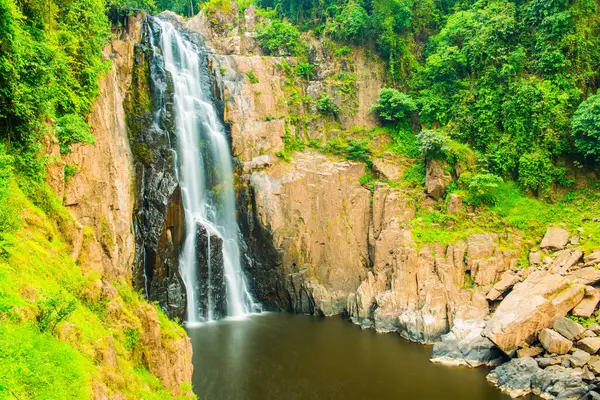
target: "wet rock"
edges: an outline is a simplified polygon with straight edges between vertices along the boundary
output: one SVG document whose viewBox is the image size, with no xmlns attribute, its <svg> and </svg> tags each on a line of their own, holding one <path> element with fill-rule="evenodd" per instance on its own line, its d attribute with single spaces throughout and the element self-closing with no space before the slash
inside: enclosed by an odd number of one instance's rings
<svg viewBox="0 0 600 400">
<path fill-rule="evenodd" d="M 570 234 L 566 229 L 555 227 L 549 227 L 539 247 L 543 249 L 556 250 L 560 250 L 564 248 L 567 244 L 569 240 Z"/>
<path fill-rule="evenodd" d="M 572 314 L 575 316 L 587 318 L 591 317 L 600 301 L 600 291 L 592 286 L 585 286 L 585 292 L 584 297 L 580 303 L 572 310 Z"/>
<path fill-rule="evenodd" d="M 442 336 L 441 340 L 434 345 L 431 357 L 431 362 L 447 365 L 465 365 L 470 367 L 487 366 L 496 366 L 503 362 L 506 356 L 488 339 L 482 335 L 483 329 L 485 325 L 485 321 L 479 320 L 472 320 L 470 321 L 457 321 L 449 333 Z"/>
<path fill-rule="evenodd" d="M 199 222 L 196 228 L 196 236 L 197 272 L 197 284 L 198 304 L 200 315 L 214 319 L 219 319 L 224 318 L 227 314 L 227 304 L 223 252 L 223 241 L 219 235 L 215 232 L 210 232 Z"/>
<path fill-rule="evenodd" d="M 542 329 L 550 327 L 555 322 L 557 318 L 566 315 L 583 297 L 583 286 L 570 284 L 568 280 L 558 275 L 549 274 L 545 271 L 535 271 L 524 281 L 514 286 L 513 290 L 500 304 L 485 329 L 484 334 L 506 353 L 512 355 L 523 342 L 531 341 Z"/>
<path fill-rule="evenodd" d="M 575 350 L 572 355 L 568 358 L 569 364 L 570 362 L 571 367 L 582 367 L 590 361 L 590 355 L 588 352 L 581 350 Z"/>
<path fill-rule="evenodd" d="M 596 354 L 600 348 L 600 337 L 588 337 L 581 339 L 576 345 L 576 347 L 589 353 L 590 354 Z"/>
<path fill-rule="evenodd" d="M 565 354 L 569 352 L 573 345 L 573 343 L 569 340 L 564 337 L 557 332 L 550 329 L 545 329 L 540 332 L 539 336 L 539 340 L 542 345 L 549 353 L 560 354 Z"/>
<path fill-rule="evenodd" d="M 564 317 L 560 317 L 556 319 L 553 325 L 553 329 L 569 340 L 573 341 L 578 340 L 582 337 L 586 329 L 578 323 L 568 318 Z"/>
<path fill-rule="evenodd" d="M 581 375 L 575 373 L 571 370 L 560 366 L 551 366 L 540 371 L 533 376 L 531 380 L 532 392 L 537 395 L 545 398 L 554 399 L 579 399 L 591 390 L 587 383 L 583 381 Z"/>
<path fill-rule="evenodd" d="M 516 358 L 494 369 L 491 373 L 487 375 L 487 380 L 512 397 L 518 397 L 528 395 L 532 390 L 532 379 L 541 370 L 536 362 L 533 358 Z"/>
</svg>

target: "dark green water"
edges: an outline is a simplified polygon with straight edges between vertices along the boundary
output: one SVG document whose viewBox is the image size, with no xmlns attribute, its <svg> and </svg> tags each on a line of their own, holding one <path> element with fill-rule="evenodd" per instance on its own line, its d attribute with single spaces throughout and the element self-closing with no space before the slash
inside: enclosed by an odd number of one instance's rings
<svg viewBox="0 0 600 400">
<path fill-rule="evenodd" d="M 393 334 L 378 334 L 372 331 L 365 331 L 339 318 L 320 318 L 287 314 L 264 314 L 241 321 L 224 321 L 208 324 L 188 330 L 193 345 L 194 383 L 196 392 L 202 400 L 275 399 L 411 399 L 486 400 L 509 399 L 485 381 L 486 370 L 435 365 L 429 362 L 431 348 L 408 342 Z"/>
</svg>

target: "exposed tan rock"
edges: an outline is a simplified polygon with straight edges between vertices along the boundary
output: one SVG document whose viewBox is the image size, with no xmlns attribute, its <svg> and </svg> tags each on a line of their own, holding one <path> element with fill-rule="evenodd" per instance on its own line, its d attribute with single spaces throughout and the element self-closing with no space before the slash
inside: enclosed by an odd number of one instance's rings
<svg viewBox="0 0 600 400">
<path fill-rule="evenodd" d="M 584 258 L 584 262 L 586 266 L 595 265 L 600 264 L 600 250 L 597 250 L 586 256 Z"/>
<path fill-rule="evenodd" d="M 447 205 L 447 212 L 450 214 L 459 214 L 464 211 L 463 210 L 464 206 L 462 197 L 454 193 L 452 193 L 449 197 Z"/>
<path fill-rule="evenodd" d="M 585 293 L 584 297 L 580 303 L 571 311 L 574 316 L 589 318 L 594 312 L 597 306 L 600 301 L 600 291 L 592 286 L 585 286 Z"/>
<path fill-rule="evenodd" d="M 583 257 L 583 252 L 578 249 L 571 250 L 567 249 L 566 250 L 562 250 L 556 253 L 556 258 L 552 262 L 549 267 L 550 273 L 564 274 Z"/>
<path fill-rule="evenodd" d="M 517 283 L 519 282 L 519 278 L 510 271 L 507 271 L 502 274 L 501 280 L 497 282 L 486 296 L 487 300 L 492 301 L 497 299 L 509 289 L 513 287 Z"/>
<path fill-rule="evenodd" d="M 531 251 L 529 255 L 529 263 L 532 265 L 537 265 L 541 263 L 541 253 L 538 251 Z"/>
<path fill-rule="evenodd" d="M 517 356 L 518 358 L 529 357 L 535 357 L 543 353 L 544 352 L 544 348 L 540 346 L 534 346 L 532 347 L 525 347 L 517 350 Z"/>
<path fill-rule="evenodd" d="M 390 188 L 387 184 L 381 183 L 376 183 L 373 196 L 373 227 L 374 239 L 378 238 L 381 231 L 385 229 L 392 219 L 396 219 L 400 222 L 407 222 L 414 218 L 415 212 L 415 208 L 414 201 L 397 189 Z"/>
<path fill-rule="evenodd" d="M 373 169 L 383 180 L 397 181 L 401 179 L 404 173 L 405 168 L 398 157 L 388 153 L 387 153 L 381 158 L 375 158 L 373 161 Z"/>
<path fill-rule="evenodd" d="M 366 278 L 368 258 L 367 242 L 369 225 L 370 201 L 370 192 L 359 184 L 359 179 L 364 173 L 364 165 L 347 161 L 332 161 L 322 154 L 314 152 L 296 153 L 291 163 L 280 160 L 264 170 L 251 174 L 250 183 L 256 194 L 256 213 L 260 222 L 272 232 L 274 245 L 284 252 L 284 267 L 288 269 L 288 273 L 295 272 L 293 266 L 309 265 L 307 278 L 316 278 L 321 285 L 335 292 L 343 292 L 342 312 L 349 293 L 356 291 L 362 279 Z"/>
<path fill-rule="evenodd" d="M 142 333 L 140 340 L 144 345 L 145 349 L 143 358 L 149 371 L 154 375 L 158 377 L 168 390 L 175 395 L 187 395 L 190 393 L 181 393 L 181 382 L 191 382 L 193 368 L 191 363 L 192 357 L 192 349 L 190 340 L 183 332 L 176 337 L 172 337 L 161 334 L 161 329 L 159 320 L 155 308 L 148 304 L 141 306 L 138 310 L 138 316 L 142 325 Z"/>
<path fill-rule="evenodd" d="M 493 283 L 499 275 L 501 273 L 515 266 L 518 256 L 517 252 L 510 250 L 502 250 L 499 246 L 498 236 L 485 233 L 470 235 L 467 240 L 467 268 L 471 270 L 471 275 L 474 281 L 479 285 L 487 285 Z M 512 241 L 519 242 L 518 238 L 514 237 Z"/>
<path fill-rule="evenodd" d="M 589 267 L 585 267 L 574 271 L 565 276 L 567 278 L 576 282 L 587 285 L 591 285 L 599 281 L 600 281 L 600 269 L 595 269 L 597 268 L 591 266 Z"/>
<path fill-rule="evenodd" d="M 567 314 L 584 296 L 583 285 L 571 284 L 566 278 L 543 271 L 535 271 L 525 281 L 514 286 L 513 290 L 501 303 L 486 327 L 485 334 L 490 339 L 507 354 L 511 355 L 517 348 L 522 343 L 532 340 L 538 332 L 553 325 L 556 319 Z"/>
<path fill-rule="evenodd" d="M 434 159 L 427 162 L 425 185 L 426 191 L 433 199 L 439 199 L 444 193 L 448 185 L 452 179 L 451 175 L 445 171 L 446 165 L 438 160 Z"/>
<path fill-rule="evenodd" d="M 559 333 L 563 336 L 572 341 L 578 340 L 584 336 L 585 328 L 578 323 L 568 318 L 564 317 L 560 317 L 556 319 L 553 325 L 553 329 Z"/>
<path fill-rule="evenodd" d="M 589 362 L 591 357 L 589 353 L 585 351 L 579 350 L 575 350 L 572 355 L 568 358 L 568 362 L 570 363 L 571 367 L 577 368 L 578 367 L 582 367 Z"/>
<path fill-rule="evenodd" d="M 542 345 L 548 353 L 561 354 L 567 354 L 572 347 L 573 343 L 569 340 L 561 335 L 557 332 L 553 330 L 545 328 L 541 331 L 539 335 L 539 340 Z"/>
<path fill-rule="evenodd" d="M 591 354 L 596 354 L 600 348 L 600 337 L 586 337 L 577 342 L 576 347 L 587 352 Z"/>
<path fill-rule="evenodd" d="M 560 250 L 564 248 L 567 244 L 569 240 L 570 234 L 566 229 L 555 227 L 549 227 L 540 245 L 540 248 L 545 249 L 556 250 Z"/>
</svg>

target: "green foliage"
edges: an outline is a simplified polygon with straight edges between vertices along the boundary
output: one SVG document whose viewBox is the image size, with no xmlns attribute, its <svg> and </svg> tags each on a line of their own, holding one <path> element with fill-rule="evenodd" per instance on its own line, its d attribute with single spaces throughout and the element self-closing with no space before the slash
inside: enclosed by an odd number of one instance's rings
<svg viewBox="0 0 600 400">
<path fill-rule="evenodd" d="M 56 130 L 56 135 L 59 141 L 61 153 L 70 153 L 70 146 L 75 143 L 90 144 L 95 144 L 95 140 L 91 133 L 89 125 L 83 119 L 80 114 L 66 114 L 57 121 Z"/>
<path fill-rule="evenodd" d="M 432 130 L 422 130 L 417 136 L 420 149 L 426 159 L 440 159 L 445 158 L 448 148 L 449 139 L 445 135 L 438 131 Z"/>
<path fill-rule="evenodd" d="M 370 26 L 370 18 L 365 9 L 355 1 L 352 0 L 345 4 L 340 12 L 334 17 L 332 22 L 327 29 L 326 32 L 334 38 L 352 42 L 359 42 L 364 39 Z"/>
<path fill-rule="evenodd" d="M 177 0 L 156 0 L 156 5 L 159 11 L 165 10 L 169 10 L 181 15 L 189 17 L 193 16 L 199 12 L 199 5 L 203 3 L 213 4 L 216 1 L 203 1 Z M 225 3 L 221 0 L 217 0 L 218 3 Z M 141 0 L 146 1 L 148 0 Z"/>
<path fill-rule="evenodd" d="M 255 84 L 259 83 L 259 81 L 255 74 L 251 70 L 251 72 L 246 73 L 246 75 L 248 78 L 250 82 L 250 83 Z"/>
<path fill-rule="evenodd" d="M 40 332 L 49 332 L 54 333 L 57 325 L 61 322 L 67 319 L 70 314 L 76 309 L 76 304 L 74 300 L 67 300 L 62 293 L 47 298 L 38 302 L 38 307 L 39 311 L 37 317 L 37 325 Z"/>
<path fill-rule="evenodd" d="M 124 343 L 125 349 L 130 352 L 131 352 L 135 349 L 138 344 L 140 337 L 140 333 L 138 330 L 129 328 L 124 330 Z"/>
<path fill-rule="evenodd" d="M 548 189 L 550 185 L 554 180 L 556 169 L 547 156 L 547 155 L 540 152 L 525 154 L 519 159 L 518 180 L 522 187 L 536 193 L 542 192 Z"/>
<path fill-rule="evenodd" d="M 465 203 L 475 206 L 486 205 L 491 206 L 496 204 L 498 200 L 500 186 L 503 182 L 502 178 L 490 173 L 481 173 L 467 178 L 467 172 L 460 177 L 461 183 L 466 184 L 468 195 L 465 199 Z"/>
<path fill-rule="evenodd" d="M 416 158 L 421 157 L 422 153 L 417 136 L 412 133 L 409 129 L 401 129 L 393 129 L 391 134 L 393 139 L 392 150 L 396 153 L 403 155 L 410 158 Z"/>
<path fill-rule="evenodd" d="M 361 140 L 351 139 L 347 140 L 340 138 L 335 138 L 326 143 L 326 144 L 322 149 L 324 152 L 343 156 L 349 160 L 364 162 L 369 168 L 372 164 L 371 155 L 371 151 L 369 148 L 367 140 Z"/>
<path fill-rule="evenodd" d="M 268 24 L 260 27 L 260 32 L 257 37 L 261 45 L 268 54 L 278 56 L 301 56 L 305 51 L 305 46 L 301 39 L 300 34 L 297 28 L 289 23 L 284 21 L 273 20 Z"/>
<path fill-rule="evenodd" d="M 420 161 L 411 166 L 410 168 L 405 171 L 403 175 L 402 180 L 412 186 L 420 188 L 425 184 L 426 170 L 424 162 Z"/>
<path fill-rule="evenodd" d="M 589 158 L 596 162 L 600 162 L 600 93 L 589 98 L 579 105 L 571 120 L 571 125 L 574 138 L 575 150 L 583 157 Z"/>
<path fill-rule="evenodd" d="M 316 106 L 317 110 L 322 114 L 327 115 L 334 115 L 334 116 L 338 114 L 339 110 L 337 106 L 331 97 L 326 93 L 322 93 L 317 101 Z"/>
<path fill-rule="evenodd" d="M 389 88 L 385 88 L 380 91 L 379 98 L 375 104 L 373 104 L 372 109 L 376 112 L 380 119 L 386 122 L 401 122 L 407 119 L 412 111 L 416 111 L 416 104 L 411 98 L 411 97 L 395 89 Z"/>
<path fill-rule="evenodd" d="M 599 322 L 593 317 L 586 318 L 584 317 L 578 317 L 568 313 L 567 317 L 583 326 L 584 328 L 588 328 L 591 324 L 596 324 Z"/>
<path fill-rule="evenodd" d="M 314 72 L 314 68 L 311 64 L 300 61 L 297 65 L 296 68 L 296 72 L 298 76 L 303 78 L 309 80 L 312 78 Z"/>
</svg>

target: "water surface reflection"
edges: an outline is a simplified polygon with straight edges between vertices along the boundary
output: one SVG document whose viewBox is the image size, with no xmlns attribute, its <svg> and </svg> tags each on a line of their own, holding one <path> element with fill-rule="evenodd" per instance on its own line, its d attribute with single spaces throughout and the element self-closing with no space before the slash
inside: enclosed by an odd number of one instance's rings
<svg viewBox="0 0 600 400">
<path fill-rule="evenodd" d="M 196 393 L 204 400 L 255 399 L 405 399 L 490 400 L 509 399 L 486 382 L 484 369 L 453 368 L 432 364 L 428 361 L 431 348 L 408 342 L 393 334 L 378 334 L 372 331 L 362 331 L 348 322 L 334 317 L 325 319 L 288 314 L 264 314 L 241 321 L 222 321 L 188 329 L 194 352 L 194 384 Z"/>
</svg>

